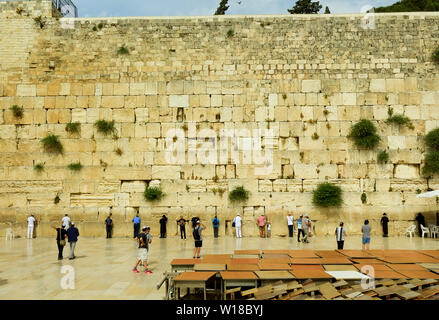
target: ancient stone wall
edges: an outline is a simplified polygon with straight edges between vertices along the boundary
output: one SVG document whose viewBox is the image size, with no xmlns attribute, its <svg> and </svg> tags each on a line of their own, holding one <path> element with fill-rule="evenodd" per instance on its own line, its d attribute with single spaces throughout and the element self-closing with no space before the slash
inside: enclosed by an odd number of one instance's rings
<svg viewBox="0 0 439 320">
<path fill-rule="evenodd" d="M 270 218 L 275 236 L 287 234 L 286 210 L 293 209 L 295 216 L 306 212 L 315 223 L 316 234 L 331 234 L 341 219 L 351 234 L 359 233 L 363 219 L 370 219 L 375 232 L 379 235 L 379 218 L 386 211 L 391 219 L 391 234 L 402 234 L 418 211 L 433 211 L 438 208 L 435 199 L 416 199 L 417 192 L 439 188 L 439 178 L 425 178 L 421 173 L 425 151 L 422 136 L 439 125 L 439 67 L 431 61 L 431 54 L 439 44 L 439 13 L 377 14 L 366 29 L 363 15 L 313 15 L 140 18 L 76 19 L 72 24 L 52 17 L 51 1 L 0 2 L 0 234 L 11 225 L 18 235 L 25 235 L 27 214 L 34 213 L 41 221 L 37 230 L 39 237 L 52 235 L 50 225 L 68 211 L 85 236 L 105 236 L 104 220 L 111 211 L 115 225 L 114 236 L 130 236 L 131 220 L 138 210 L 143 221 L 158 234 L 158 220 L 165 213 L 169 219 L 169 234 L 176 234 L 176 218 L 199 216 L 211 230 L 211 220 L 216 213 L 221 221 L 221 234 L 233 232 L 230 222 L 238 211 L 244 218 L 244 236 L 257 234 L 255 219 L 263 212 Z M 273 135 L 273 146 L 239 161 L 218 156 L 214 163 L 191 162 L 187 153 L 183 163 L 169 163 L 172 130 L 182 129 L 186 150 L 202 130 L 220 135 L 221 130 L 261 130 L 264 142 L 269 141 L 267 132 Z M 358 150 L 347 137 L 350 127 L 363 117 L 376 123 L 382 140 L 375 151 Z M 344 203 L 340 209 L 324 210 L 312 206 L 312 192 L 322 180 L 342 186 Z M 66 152 L 61 156 L 46 155 L 40 142 L 49 132 L 59 136 Z M 243 186 L 251 192 L 246 204 L 234 205 L 228 201 L 228 194 L 235 186 Z M 410 118 L 414 129 L 385 123 L 389 108 Z M 160 185 L 166 197 L 156 204 L 145 201 L 143 191 L 149 186 Z M 102 135 L 93 124 L 102 119 L 116 122 L 117 137 Z M 69 122 L 81 123 L 80 135 L 70 134 L 64 129 Z M 390 156 L 389 164 L 377 164 L 377 153 L 386 149 Z M 23 106 L 25 115 L 17 120 L 10 109 L 14 105 Z M 273 153 L 269 164 L 256 161 L 271 149 Z M 78 162 L 84 166 L 80 172 L 72 172 L 67 165 Z M 272 165 L 272 171 L 262 174 L 254 169 Z M 44 13 L 44 28 L 32 19 Z M 39 174 L 33 167 L 43 162 L 46 168 Z M 21 15 L 15 11 L 18 5 L 25 6 Z M 368 197 L 364 205 L 360 197 L 364 191 Z M 128 49 L 128 55 L 117 52 L 121 47 Z M 53 203 L 57 195 L 61 202 Z"/>
</svg>

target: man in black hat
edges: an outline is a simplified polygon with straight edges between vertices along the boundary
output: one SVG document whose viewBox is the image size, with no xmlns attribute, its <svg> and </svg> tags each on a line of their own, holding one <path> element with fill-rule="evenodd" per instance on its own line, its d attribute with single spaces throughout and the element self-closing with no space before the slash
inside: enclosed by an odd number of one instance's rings
<svg viewBox="0 0 439 320">
<path fill-rule="evenodd" d="M 389 219 L 386 214 L 387 213 L 383 213 L 383 215 L 381 219 L 381 223 L 383 231 L 383 237 L 388 237 L 388 227 Z"/>
</svg>

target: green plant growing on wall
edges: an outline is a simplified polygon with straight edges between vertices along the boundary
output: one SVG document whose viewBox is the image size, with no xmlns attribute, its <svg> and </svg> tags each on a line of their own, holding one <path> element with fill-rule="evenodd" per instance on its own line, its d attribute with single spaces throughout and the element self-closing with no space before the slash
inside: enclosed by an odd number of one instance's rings
<svg viewBox="0 0 439 320">
<path fill-rule="evenodd" d="M 77 172 L 81 171 L 83 167 L 81 163 L 79 162 L 77 163 L 73 163 L 68 166 L 68 168 L 72 171 Z"/>
<path fill-rule="evenodd" d="M 338 186 L 326 182 L 318 185 L 316 189 L 313 193 L 313 199 L 312 201 L 315 206 L 320 207 L 328 208 L 329 207 L 339 207 L 343 203 L 342 196 L 342 189 Z"/>
<path fill-rule="evenodd" d="M 74 123 L 70 123 L 66 124 L 65 131 L 71 134 L 79 134 L 80 132 L 80 123 L 76 122 Z"/>
<path fill-rule="evenodd" d="M 319 138 L 319 136 L 316 131 L 312 136 L 313 141 L 314 140 L 318 140 Z"/>
<path fill-rule="evenodd" d="M 54 202 L 55 204 L 59 204 L 59 203 L 61 200 L 59 196 L 60 195 L 56 195 L 55 199 L 54 197 Z"/>
<path fill-rule="evenodd" d="M 380 164 L 384 164 L 388 162 L 389 158 L 389 154 L 387 153 L 388 152 L 384 150 L 380 152 L 377 157 L 377 162 Z"/>
<path fill-rule="evenodd" d="M 432 56 L 432 60 L 437 64 L 439 64 L 439 48 L 438 48 L 433 52 Z"/>
<path fill-rule="evenodd" d="M 46 23 L 43 18 L 42 16 L 37 16 L 39 17 L 34 17 L 34 21 L 42 30 L 46 24 Z"/>
<path fill-rule="evenodd" d="M 24 10 L 22 7 L 18 7 L 17 9 L 16 7 L 16 12 L 18 15 L 22 15 L 22 14 Z"/>
<path fill-rule="evenodd" d="M 367 196 L 365 192 L 363 192 L 361 196 L 362 205 L 363 203 L 364 205 L 367 201 Z"/>
<path fill-rule="evenodd" d="M 247 191 L 242 185 L 241 187 L 237 187 L 230 192 L 229 194 L 229 198 L 230 202 L 234 203 L 239 202 L 245 202 L 248 200 L 249 196 L 249 191 Z"/>
<path fill-rule="evenodd" d="M 425 143 L 429 149 L 434 150 L 439 150 L 439 128 L 436 128 L 428 133 L 425 137 L 424 139 Z"/>
<path fill-rule="evenodd" d="M 165 195 L 162 191 L 160 187 L 147 187 L 144 192 L 144 196 L 145 200 L 149 202 L 153 202 L 160 201 Z"/>
<path fill-rule="evenodd" d="M 121 148 L 117 148 L 116 147 L 115 152 L 118 156 L 122 156 L 123 154 L 123 152 Z"/>
<path fill-rule="evenodd" d="M 120 48 L 119 46 L 118 52 L 117 50 L 118 55 L 129 55 L 130 53 L 129 49 L 127 47 L 123 46 L 121 46 Z"/>
<path fill-rule="evenodd" d="M 101 133 L 105 135 L 106 136 L 112 133 L 114 134 L 116 132 L 115 125 L 115 121 L 97 120 L 94 125 L 99 133 Z"/>
<path fill-rule="evenodd" d="M 227 37 L 231 38 L 232 37 L 234 36 L 234 30 L 233 29 L 229 29 L 227 33 Z"/>
<path fill-rule="evenodd" d="M 57 135 L 50 134 L 41 140 L 42 144 L 45 152 L 51 154 L 55 154 L 55 155 L 59 154 L 63 154 L 63 147 Z"/>
<path fill-rule="evenodd" d="M 431 151 L 425 156 L 424 160 L 424 164 L 423 171 L 424 175 L 438 174 L 439 172 L 439 151 Z"/>
<path fill-rule="evenodd" d="M 23 107 L 20 107 L 16 105 L 14 105 L 10 108 L 13 114 L 14 118 L 18 119 L 22 119 L 24 114 L 24 110 Z"/>
<path fill-rule="evenodd" d="M 439 174 L 439 128 L 436 128 L 428 133 L 424 138 L 425 143 L 428 149 L 428 152 L 424 159 L 423 175 Z"/>
<path fill-rule="evenodd" d="M 374 149 L 378 145 L 381 140 L 377 133 L 377 129 L 372 121 L 365 119 L 359 120 L 359 122 L 352 126 L 350 132 L 348 136 L 349 139 L 353 140 L 353 141 L 357 148 L 362 149 Z"/>
<path fill-rule="evenodd" d="M 416 192 L 417 194 L 421 194 L 422 193 L 421 189 L 417 189 Z"/>
<path fill-rule="evenodd" d="M 34 170 L 38 173 L 40 173 L 44 171 L 44 164 L 40 163 L 35 165 L 34 166 Z"/>
<path fill-rule="evenodd" d="M 385 122 L 388 124 L 395 124 L 399 126 L 406 126 L 410 129 L 414 129 L 414 127 L 410 119 L 407 117 L 403 115 L 399 114 L 393 114 L 393 108 L 389 108 L 388 113 L 389 117 L 388 118 Z"/>
</svg>

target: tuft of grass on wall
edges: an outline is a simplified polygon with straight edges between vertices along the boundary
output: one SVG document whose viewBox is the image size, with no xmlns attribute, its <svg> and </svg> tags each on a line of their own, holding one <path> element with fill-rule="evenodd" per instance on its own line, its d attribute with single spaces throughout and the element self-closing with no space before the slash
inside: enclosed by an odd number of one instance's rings
<svg viewBox="0 0 439 320">
<path fill-rule="evenodd" d="M 362 149 L 374 149 L 379 143 L 381 139 L 378 135 L 376 127 L 372 121 L 365 119 L 363 119 L 351 127 L 350 134 L 349 132 L 348 138 L 352 140 L 357 148 Z"/>
<path fill-rule="evenodd" d="M 437 64 L 439 64 L 439 48 L 438 48 L 433 52 L 432 56 L 432 60 Z"/>
<path fill-rule="evenodd" d="M 235 33 L 233 29 L 229 29 L 227 33 L 227 37 L 231 38 L 232 37 L 233 37 Z"/>
<path fill-rule="evenodd" d="M 42 144 L 45 152 L 51 154 L 55 154 L 55 155 L 59 154 L 63 154 L 63 147 L 57 135 L 50 134 L 41 140 Z"/>
<path fill-rule="evenodd" d="M 160 187 L 147 187 L 144 192 L 144 196 L 145 200 L 149 202 L 153 202 L 160 201 L 165 195 L 162 191 Z"/>
<path fill-rule="evenodd" d="M 16 105 L 14 105 L 10 108 L 13 114 L 14 118 L 18 119 L 22 119 L 24 114 L 24 110 L 23 107 L 20 107 Z"/>
<path fill-rule="evenodd" d="M 35 165 L 34 166 L 34 170 L 38 173 L 39 173 L 43 172 L 45 167 L 44 164 L 40 163 Z"/>
<path fill-rule="evenodd" d="M 79 134 L 80 132 L 80 123 L 76 122 L 74 123 L 70 123 L 66 124 L 65 131 L 71 134 Z"/>
<path fill-rule="evenodd" d="M 115 125 L 115 121 L 97 120 L 94 125 L 99 133 L 106 135 L 114 134 L 116 132 Z"/>
<path fill-rule="evenodd" d="M 237 187 L 230 192 L 229 194 L 229 198 L 230 202 L 234 203 L 239 202 L 244 202 L 248 200 L 249 196 L 249 191 L 247 191 L 242 185 L 241 187 Z"/>
<path fill-rule="evenodd" d="M 81 163 L 79 162 L 77 163 L 73 163 L 68 166 L 68 168 L 72 171 L 77 172 L 81 171 L 83 167 Z"/>
<path fill-rule="evenodd" d="M 117 50 L 118 55 L 129 55 L 130 53 L 129 49 L 127 47 L 123 46 L 121 46 L 120 48 L 119 46 L 118 52 Z"/>
<path fill-rule="evenodd" d="M 332 207 L 339 207 L 343 203 L 342 196 L 342 189 L 338 186 L 326 182 L 318 185 L 316 189 L 313 193 L 313 204 L 318 207 L 325 207 L 323 208 Z"/>
<path fill-rule="evenodd" d="M 387 151 L 384 150 L 380 152 L 377 157 L 377 162 L 380 164 L 384 164 L 388 162 L 389 160 L 389 153 L 388 155 Z"/>
</svg>

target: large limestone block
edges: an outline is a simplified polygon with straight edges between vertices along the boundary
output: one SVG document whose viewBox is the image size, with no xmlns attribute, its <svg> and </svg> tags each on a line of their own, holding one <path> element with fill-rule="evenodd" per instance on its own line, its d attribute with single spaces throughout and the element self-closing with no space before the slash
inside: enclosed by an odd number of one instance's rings
<svg viewBox="0 0 439 320">
<path fill-rule="evenodd" d="M 35 97 L 36 95 L 36 85 L 17 85 L 17 96 L 24 97 L 28 96 L 32 96 Z"/>
<path fill-rule="evenodd" d="M 373 92 L 385 92 L 387 91 L 386 84 L 386 80 L 384 79 L 371 79 L 370 82 L 370 91 Z"/>
<path fill-rule="evenodd" d="M 388 145 L 391 150 L 405 149 L 406 147 L 405 138 L 407 137 L 403 136 L 388 136 L 387 139 Z"/>
<path fill-rule="evenodd" d="M 404 92 L 405 90 L 405 86 L 404 79 L 386 79 L 386 87 L 388 92 L 393 92 L 391 93 L 398 92 Z"/>
<path fill-rule="evenodd" d="M 294 175 L 296 179 L 316 179 L 318 178 L 317 167 L 315 164 L 294 164 Z"/>
<path fill-rule="evenodd" d="M 181 167 L 179 166 L 158 166 L 154 165 L 153 167 L 152 165 L 152 178 L 155 179 L 180 179 L 180 175 Z"/>
<path fill-rule="evenodd" d="M 320 92 L 321 88 L 321 80 L 302 80 L 302 92 L 316 92 L 316 93 Z"/>
<path fill-rule="evenodd" d="M 418 179 L 420 175 L 420 169 L 418 165 L 409 165 L 401 164 L 395 166 L 395 173 L 394 177 L 396 178 L 405 179 Z"/>
<path fill-rule="evenodd" d="M 107 108 L 115 109 L 124 107 L 124 97 L 122 96 L 106 96 L 102 97 L 102 107 Z"/>
<path fill-rule="evenodd" d="M 172 107 L 189 107 L 189 95 L 170 95 L 169 98 L 169 106 Z"/>
</svg>

